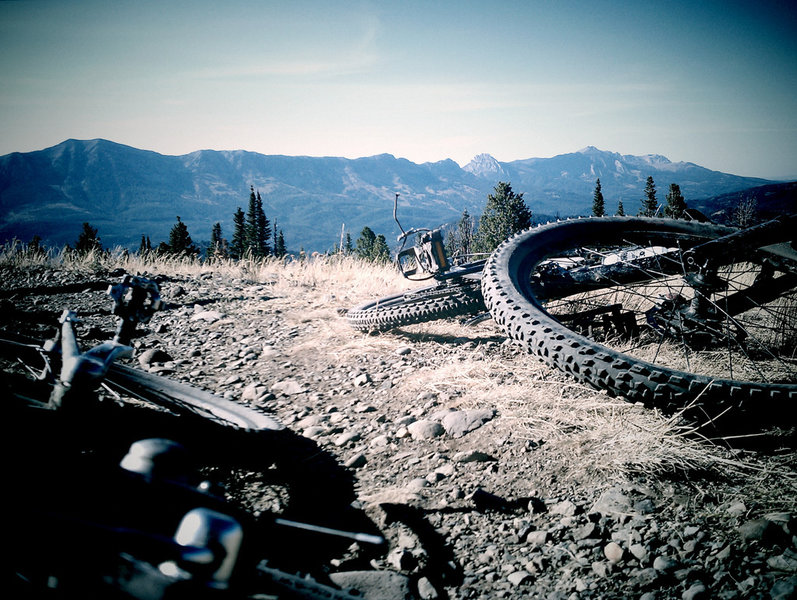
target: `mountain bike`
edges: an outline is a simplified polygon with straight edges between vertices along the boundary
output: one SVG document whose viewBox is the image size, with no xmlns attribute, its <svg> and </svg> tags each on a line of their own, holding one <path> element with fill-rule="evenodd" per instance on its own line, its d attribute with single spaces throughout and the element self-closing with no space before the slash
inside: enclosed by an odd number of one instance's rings
<svg viewBox="0 0 797 600">
<path fill-rule="evenodd" d="M 266 414 L 187 385 L 119 363 L 133 352 L 130 343 L 138 324 L 147 322 L 163 306 L 156 283 L 127 275 L 109 290 L 118 324 L 114 338 L 82 352 L 78 342 L 76 313 L 67 309 L 61 316 L 59 329 L 52 339 L 43 343 L 6 331 L 0 337 L 0 382 L 6 409 L 3 437 L 12 546 L 18 551 L 11 559 L 11 579 L 4 581 L 21 597 L 106 597 L 149 598 L 202 597 L 353 598 L 329 579 L 329 558 L 346 555 L 349 564 L 371 569 L 369 560 L 383 551 L 381 533 L 362 511 L 354 509 L 354 477 L 311 440 L 295 434 Z M 25 317 L 5 306 L 4 322 L 21 325 Z M 315 574 L 316 582 L 293 575 L 297 572 Z M 353 541 L 361 548 L 350 550 Z"/>
<path fill-rule="evenodd" d="M 396 193 L 394 203 L 393 216 L 401 232 L 397 239 L 400 244 L 396 259 L 396 265 L 406 279 L 413 281 L 435 280 L 435 284 L 370 301 L 349 310 L 346 316 L 348 323 L 355 329 L 365 331 L 383 331 L 398 327 L 441 319 L 467 315 L 474 315 L 485 311 L 480 285 L 480 277 L 486 258 L 470 260 L 474 255 L 449 257 L 446 252 L 441 229 L 413 228 L 405 231 L 397 216 L 399 194 Z M 404 248 L 412 236 L 416 241 L 408 248 Z"/>
<path fill-rule="evenodd" d="M 706 223 L 656 218 L 611 217 L 578 219 L 544 225 L 518 234 L 503 243 L 486 262 L 482 284 L 486 306 L 505 333 L 543 361 L 595 387 L 646 404 L 672 409 L 692 404 L 712 410 L 711 415 L 732 407 L 734 414 L 768 415 L 792 423 L 797 412 L 797 215 L 789 215 L 743 230 Z"/>
</svg>

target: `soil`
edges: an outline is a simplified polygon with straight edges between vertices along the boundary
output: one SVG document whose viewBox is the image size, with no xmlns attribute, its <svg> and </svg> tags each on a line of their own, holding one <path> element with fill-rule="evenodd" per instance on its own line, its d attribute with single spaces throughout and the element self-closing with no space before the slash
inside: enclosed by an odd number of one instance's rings
<svg viewBox="0 0 797 600">
<path fill-rule="evenodd" d="M 544 367 L 509 343 L 489 319 L 472 326 L 454 321 L 420 325 L 377 335 L 364 335 L 349 328 L 343 315 L 355 303 L 356 292 L 309 284 L 283 285 L 278 281 L 251 281 L 213 272 L 193 275 L 156 275 L 166 304 L 134 341 L 137 366 L 205 389 L 275 417 L 296 435 L 310 440 L 353 479 L 352 499 L 390 542 L 386 552 L 370 560 L 370 566 L 402 575 L 420 598 L 540 598 L 551 599 L 624 598 L 797 598 L 797 487 L 793 436 L 769 437 L 763 445 L 732 448 L 694 439 L 710 460 L 662 460 L 659 465 L 640 464 L 641 457 L 606 455 L 607 447 L 635 434 L 634 423 L 645 422 L 647 409 L 591 391 Z M 114 327 L 104 286 L 92 282 L 117 280 L 119 273 L 69 272 L 42 268 L 3 271 L 2 319 L 35 334 L 55 331 L 52 324 L 65 306 L 81 314 L 80 335 L 87 342 L 105 340 Z M 618 413 L 622 425 L 615 437 L 584 437 L 589 424 L 531 411 L 525 400 L 570 406 L 580 402 L 595 406 L 595 415 Z M 263 511 L 280 503 L 244 477 L 229 492 L 250 509 Z M 322 477 L 314 487 L 316 506 L 326 501 Z M 329 563 L 345 571 L 346 556 Z M 658 414 L 651 423 L 667 422 Z"/>
</svg>

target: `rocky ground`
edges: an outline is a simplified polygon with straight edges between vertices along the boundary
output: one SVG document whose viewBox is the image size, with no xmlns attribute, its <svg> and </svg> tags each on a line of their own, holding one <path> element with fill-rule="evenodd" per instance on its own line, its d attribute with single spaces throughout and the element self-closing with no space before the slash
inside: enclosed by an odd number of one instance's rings
<svg viewBox="0 0 797 600">
<path fill-rule="evenodd" d="M 341 313 L 363 298 L 357 290 L 319 281 L 280 282 L 279 275 L 251 278 L 208 272 L 160 277 L 167 308 L 149 323 L 146 335 L 136 340 L 138 361 L 146 368 L 186 381 L 271 414 L 297 433 L 312 439 L 355 474 L 357 500 L 391 540 L 390 551 L 375 566 L 407 575 L 421 598 L 666 599 L 797 598 L 797 487 L 793 438 L 783 438 L 765 449 L 737 448 L 703 440 L 675 420 L 583 388 L 518 351 L 489 320 L 470 326 L 454 322 L 421 325 L 378 335 L 364 335 L 349 329 Z M 86 311 L 85 332 L 109 317 L 97 308 L 109 306 L 103 291 L 79 288 L 92 274 L 4 270 L 3 302 L 22 310 L 57 315 L 65 305 Z M 28 288 L 43 286 L 67 289 L 58 294 Z"/>
</svg>

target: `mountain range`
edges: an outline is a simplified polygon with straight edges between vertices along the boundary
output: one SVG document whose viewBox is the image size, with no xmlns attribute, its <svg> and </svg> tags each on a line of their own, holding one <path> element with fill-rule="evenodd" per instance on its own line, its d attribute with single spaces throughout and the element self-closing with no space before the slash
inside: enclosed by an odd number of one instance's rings
<svg viewBox="0 0 797 600">
<path fill-rule="evenodd" d="M 486 153 L 477 156 L 463 168 L 451 160 L 419 164 L 387 154 L 358 158 L 265 155 L 241 150 L 231 151 L 202 150 L 179 156 L 164 155 L 100 139 L 72 140 L 38 151 L 0 156 L 0 242 L 15 239 L 27 241 L 38 234 L 46 245 L 57 246 L 75 242 L 85 221 L 97 228 L 104 247 L 121 246 L 136 250 L 143 234 L 149 236 L 154 246 L 167 238 L 179 215 L 195 241 L 208 240 L 213 223 L 220 222 L 224 237 L 232 237 L 232 215 L 239 206 L 246 212 L 251 186 L 261 194 L 266 215 L 284 234 L 289 250 L 328 251 L 340 240 L 342 230 L 356 239 L 364 225 L 392 240 L 399 232 L 392 215 L 394 196 L 399 193 L 399 216 L 404 227 L 434 227 L 457 221 L 464 210 L 479 215 L 498 181 L 510 182 L 515 192 L 522 193 L 536 220 L 590 214 L 596 181 L 599 177 L 608 213 L 613 213 L 621 200 L 628 215 L 637 212 L 648 175 L 653 177 L 662 203 L 671 183 L 677 183 L 690 206 L 722 211 L 738 199 L 742 191 L 770 186 L 785 205 L 795 207 L 795 185 L 783 196 L 783 187 L 775 182 L 713 171 L 691 163 L 673 162 L 660 155 L 632 156 L 590 148 L 552 157 L 500 162 Z"/>
</svg>

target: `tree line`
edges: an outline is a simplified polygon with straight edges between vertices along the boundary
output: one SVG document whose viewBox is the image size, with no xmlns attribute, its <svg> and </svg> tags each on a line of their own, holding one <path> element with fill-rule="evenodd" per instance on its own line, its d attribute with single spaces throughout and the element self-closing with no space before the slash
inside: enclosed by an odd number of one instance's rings
<svg viewBox="0 0 797 600">
<path fill-rule="evenodd" d="M 458 222 L 447 232 L 445 243 L 448 255 L 456 262 L 460 262 L 475 254 L 489 254 L 504 240 L 532 225 L 532 213 L 525 201 L 523 193 L 516 193 L 508 182 L 498 182 L 492 193 L 488 195 L 481 217 L 477 220 L 465 209 Z M 239 206 L 233 216 L 233 232 L 230 240 L 223 236 L 221 224 L 217 222 L 212 226 L 210 242 L 205 250 L 206 260 L 258 258 L 273 256 L 282 259 L 287 253 L 283 231 L 266 217 L 260 192 L 250 186 L 249 204 L 246 212 Z M 366 225 L 354 243 L 347 232 L 333 248 L 334 254 L 353 255 L 365 260 L 385 263 L 391 261 L 391 252 L 384 235 L 376 233 Z M 648 176 L 637 216 L 651 217 L 687 218 L 687 204 L 678 184 L 670 183 L 665 205 L 659 205 L 654 177 Z M 153 248 L 149 236 L 142 235 L 138 254 L 148 255 L 199 257 L 201 250 L 193 241 L 184 222 L 177 216 L 177 222 L 170 230 L 168 242 L 163 241 Z M 98 230 L 86 221 L 73 249 L 67 245 L 67 249 L 82 253 L 103 250 Z M 734 215 L 736 224 L 742 228 L 751 225 L 756 219 L 755 200 L 741 198 Z M 593 195 L 592 214 L 598 217 L 607 216 L 606 203 L 600 182 L 597 178 Z M 43 252 L 40 236 L 34 236 L 27 249 Z M 626 216 L 623 202 L 619 199 L 615 216 Z"/>
<path fill-rule="evenodd" d="M 666 198 L 666 205 L 660 206 L 656 196 L 656 186 L 652 176 L 648 176 L 643 196 L 640 201 L 641 205 L 637 215 L 649 217 L 663 216 L 668 218 L 681 219 L 686 218 L 687 205 L 678 184 L 671 183 Z M 597 178 L 593 196 L 592 215 L 599 217 L 606 216 L 605 203 L 599 178 Z M 619 200 L 616 216 L 626 216 L 622 200 Z"/>
</svg>

